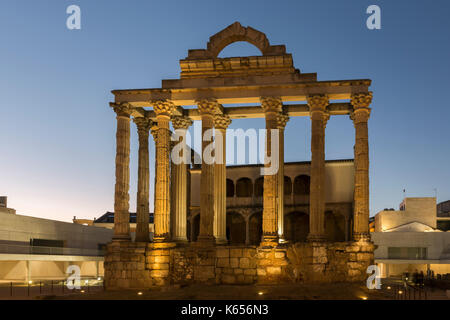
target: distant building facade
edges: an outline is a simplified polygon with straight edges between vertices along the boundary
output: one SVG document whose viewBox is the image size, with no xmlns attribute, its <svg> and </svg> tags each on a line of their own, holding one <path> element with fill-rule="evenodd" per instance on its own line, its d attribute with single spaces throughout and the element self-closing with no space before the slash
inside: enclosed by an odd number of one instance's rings
<svg viewBox="0 0 450 320">
<path fill-rule="evenodd" d="M 70 265 L 76 265 L 80 267 L 82 277 L 102 277 L 104 272 L 103 267 L 105 245 L 111 241 L 113 233 L 109 229 L 83 225 L 8 213 L 0 210 L 0 281 L 28 281 L 52 279 L 67 279 L 66 269 Z"/>
<path fill-rule="evenodd" d="M 375 251 L 375 262 L 381 267 L 382 277 L 398 276 L 405 272 L 423 271 L 425 273 L 429 270 L 437 274 L 445 274 L 450 273 L 450 232 L 446 232 L 438 228 L 438 224 L 439 218 L 437 213 L 439 206 L 436 206 L 436 198 L 405 198 L 400 205 L 400 210 L 384 210 L 375 215 L 374 224 L 374 232 L 371 233 L 372 239 L 377 247 Z"/>
<path fill-rule="evenodd" d="M 226 209 L 227 239 L 229 244 L 238 245 L 242 244 L 253 245 L 258 245 L 261 240 L 263 201 L 263 178 L 260 174 L 261 165 L 236 165 L 227 167 L 226 191 L 227 201 Z M 326 187 L 325 198 L 325 229 L 328 241 L 348 241 L 351 237 L 353 218 L 354 164 L 352 159 L 326 161 L 325 168 L 325 183 Z M 310 167 L 310 162 L 287 162 L 285 166 L 284 189 L 284 199 L 283 240 L 294 242 L 304 242 L 309 232 Z M 186 188 L 188 189 L 187 216 L 187 235 L 188 241 L 196 241 L 199 234 L 200 212 L 200 195 L 198 191 L 200 186 L 201 167 L 193 165 L 188 171 L 188 176 Z M 74 218 L 74 223 L 114 229 L 114 212 L 107 212 L 100 217 L 92 220 Z M 136 213 L 130 212 L 130 231 L 132 239 L 135 239 L 136 223 Z M 154 231 L 153 213 L 150 213 L 149 221 L 150 239 L 152 239 Z"/>
</svg>

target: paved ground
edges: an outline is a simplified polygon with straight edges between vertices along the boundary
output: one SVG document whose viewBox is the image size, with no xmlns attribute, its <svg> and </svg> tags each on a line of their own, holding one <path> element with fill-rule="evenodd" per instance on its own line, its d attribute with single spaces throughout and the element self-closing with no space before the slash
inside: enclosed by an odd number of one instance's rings
<svg viewBox="0 0 450 320">
<path fill-rule="evenodd" d="M 338 299 L 351 300 L 360 300 L 365 298 L 369 300 L 391 300 L 399 297 L 403 299 L 414 299 L 413 295 L 394 295 L 404 286 L 400 280 L 383 280 L 381 290 L 369 290 L 363 285 L 345 283 L 323 284 L 288 284 L 267 286 L 259 285 L 227 285 L 217 286 L 195 285 L 180 287 L 171 287 L 148 290 L 136 291 L 138 290 L 104 292 L 102 286 L 96 283 L 88 288 L 84 286 L 79 290 L 75 292 L 62 287 L 62 282 L 51 286 L 47 283 L 41 286 L 35 282 L 28 290 L 28 285 L 14 285 L 12 297 L 10 287 L 5 284 L 0 284 L 0 299 L 4 300 L 17 299 L 49 299 L 64 300 L 68 299 L 83 300 L 114 300 L 121 299 L 144 300 L 261 300 L 334 300 Z M 427 289 L 427 300 L 442 300 L 447 299 L 446 291 L 437 289 Z M 417 294 L 416 299 L 420 299 Z"/>
<path fill-rule="evenodd" d="M 337 283 L 339 284 L 315 285 L 301 285 L 297 284 L 287 285 L 265 286 L 260 285 L 254 286 L 248 286 L 229 285 L 215 286 L 195 285 L 179 288 L 175 287 L 156 290 L 143 290 L 141 295 L 136 291 L 121 291 L 74 294 L 62 296 L 53 296 L 39 297 L 42 299 L 86 299 L 93 300 L 102 299 L 113 300 L 118 299 L 149 300 L 224 300 L 262 300 L 266 299 L 273 300 L 328 300 L 332 299 L 359 300 L 365 298 L 378 300 L 393 299 L 392 293 L 386 290 L 369 290 L 364 286 L 351 284 Z"/>
</svg>

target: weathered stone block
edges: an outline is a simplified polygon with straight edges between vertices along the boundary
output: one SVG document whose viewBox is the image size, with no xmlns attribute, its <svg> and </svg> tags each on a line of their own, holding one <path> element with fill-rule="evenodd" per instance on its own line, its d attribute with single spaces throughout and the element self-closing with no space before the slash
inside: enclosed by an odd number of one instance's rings
<svg viewBox="0 0 450 320">
<path fill-rule="evenodd" d="M 250 259 L 248 258 L 240 258 L 239 265 L 240 268 L 249 268 L 250 266 Z"/>
<path fill-rule="evenodd" d="M 224 274 L 234 274 L 234 268 L 223 268 L 222 271 Z"/>
<path fill-rule="evenodd" d="M 168 270 L 169 268 L 169 264 L 167 263 L 156 263 L 151 265 L 151 269 L 156 270 Z"/>
<path fill-rule="evenodd" d="M 239 265 L 239 259 L 237 258 L 231 258 L 229 259 L 230 267 L 233 268 L 237 268 Z"/>
<path fill-rule="evenodd" d="M 155 263 L 169 263 L 170 259 L 170 257 L 168 256 L 155 256 L 154 259 Z"/>
<path fill-rule="evenodd" d="M 213 266 L 197 266 L 195 267 L 194 268 L 194 279 L 197 280 L 205 280 L 213 278 L 215 278 L 215 267 Z"/>
<path fill-rule="evenodd" d="M 265 268 L 267 269 L 266 270 L 267 274 L 272 275 L 280 275 L 281 273 L 281 267 L 277 267 L 269 266 Z"/>
<path fill-rule="evenodd" d="M 159 278 L 164 277 L 168 277 L 169 274 L 169 270 L 154 270 L 150 271 L 150 273 L 151 278 L 152 277 Z"/>
<path fill-rule="evenodd" d="M 218 258 L 217 261 L 217 266 L 220 267 L 229 267 L 230 265 L 229 258 Z"/>
<path fill-rule="evenodd" d="M 275 258 L 284 258 L 286 254 L 284 253 L 286 252 L 275 252 Z"/>
<path fill-rule="evenodd" d="M 234 269 L 234 274 L 243 274 L 243 269 L 237 268 Z"/>
<path fill-rule="evenodd" d="M 256 249 L 252 248 L 245 248 L 247 249 L 243 249 L 243 257 L 252 258 L 254 258 L 256 255 Z"/>
<path fill-rule="evenodd" d="M 245 269 L 244 271 L 244 275 L 255 276 L 256 274 L 256 269 Z"/>
<path fill-rule="evenodd" d="M 236 283 L 236 279 L 234 275 L 223 274 L 222 277 L 222 283 L 225 284 L 232 284 Z"/>
<path fill-rule="evenodd" d="M 230 256 L 229 249 L 224 248 L 220 248 L 218 249 L 217 249 L 216 253 L 216 257 L 219 258 L 228 258 Z"/>
<path fill-rule="evenodd" d="M 242 274 L 240 274 L 236 276 L 236 282 L 240 283 L 244 283 L 245 279 L 245 276 Z"/>
<path fill-rule="evenodd" d="M 267 273 L 265 268 L 257 268 L 257 275 L 260 276 L 265 276 Z"/>
<path fill-rule="evenodd" d="M 232 248 L 234 249 L 230 249 L 230 257 L 242 257 L 243 255 L 243 251 L 244 250 L 240 249 Z"/>
<path fill-rule="evenodd" d="M 346 247 L 346 252 L 356 252 L 360 251 L 360 246 L 356 245 L 350 245 Z"/>
<path fill-rule="evenodd" d="M 348 271 L 348 275 L 351 277 L 357 277 L 361 275 L 361 271 L 357 269 L 349 269 Z"/>
<path fill-rule="evenodd" d="M 373 254 L 369 253 L 357 253 L 357 261 L 369 261 L 373 258 Z"/>
<path fill-rule="evenodd" d="M 261 266 L 265 266 L 272 265 L 272 260 L 268 259 L 261 259 L 258 261 L 258 265 Z"/>
</svg>

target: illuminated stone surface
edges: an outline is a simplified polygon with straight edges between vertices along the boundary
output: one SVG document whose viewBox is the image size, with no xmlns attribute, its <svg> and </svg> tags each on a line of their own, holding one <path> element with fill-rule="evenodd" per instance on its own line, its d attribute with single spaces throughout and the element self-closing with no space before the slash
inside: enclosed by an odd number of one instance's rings
<svg viewBox="0 0 450 320">
<path fill-rule="evenodd" d="M 117 114 L 117 135 L 114 241 L 108 245 L 105 260 L 105 283 L 107 289 L 145 288 L 175 284 L 205 283 L 212 284 L 240 284 L 302 282 L 362 281 L 366 278 L 366 267 L 373 263 L 373 247 L 368 230 L 369 206 L 369 164 L 367 123 L 369 118 L 372 94 L 369 90 L 370 80 L 317 81 L 316 73 L 305 74 L 294 68 L 291 54 L 287 53 L 284 45 L 272 46 L 264 34 L 250 27 L 243 27 L 238 23 L 234 23 L 210 38 L 206 49 L 190 50 L 188 56 L 180 61 L 181 72 L 180 79 L 163 80 L 161 89 L 114 90 L 115 102 L 111 104 Z M 265 118 L 267 133 L 266 148 L 269 157 L 273 146 L 278 153 L 279 169 L 273 174 L 264 175 L 262 234 L 262 242 L 257 246 L 251 246 L 248 238 L 250 210 L 246 213 L 246 246 L 227 245 L 226 222 L 226 165 L 210 163 L 202 158 L 200 192 L 200 229 L 197 241 L 186 242 L 187 197 L 186 166 L 170 164 L 170 120 L 175 129 L 187 129 L 192 120 L 202 120 L 202 134 L 216 127 L 216 140 L 221 156 L 225 157 L 225 139 L 218 141 L 218 132 L 224 137 L 230 121 L 239 118 Z M 327 242 L 325 226 L 325 207 L 341 208 L 342 204 L 325 204 L 325 129 L 328 118 L 337 115 L 350 115 L 355 127 L 355 168 L 354 217 L 346 217 L 345 228 L 353 221 L 352 239 L 346 235 L 345 242 Z M 284 243 L 284 129 L 290 117 L 309 116 L 311 120 L 311 176 L 309 202 L 309 242 Z M 137 242 L 130 241 L 129 210 L 130 115 L 134 117 L 139 130 L 138 215 Z M 147 242 L 142 228 L 148 203 L 148 148 L 145 147 L 149 128 L 154 137 L 156 170 L 154 233 L 153 243 Z M 248 41 L 260 49 L 262 56 L 225 58 L 216 57 L 223 48 L 236 41 Z M 223 104 L 244 104 L 259 103 L 255 107 L 224 107 Z M 202 141 L 202 152 L 207 149 L 211 141 Z M 271 132 L 279 132 L 278 141 L 272 141 Z M 307 103 L 295 105 L 283 103 L 294 101 Z M 182 108 L 194 105 L 198 108 Z"/>
</svg>

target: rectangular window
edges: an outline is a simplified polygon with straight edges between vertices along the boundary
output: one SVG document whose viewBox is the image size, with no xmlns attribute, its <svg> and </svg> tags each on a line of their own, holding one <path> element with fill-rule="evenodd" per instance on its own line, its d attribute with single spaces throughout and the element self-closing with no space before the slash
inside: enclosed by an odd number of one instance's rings
<svg viewBox="0 0 450 320">
<path fill-rule="evenodd" d="M 427 248 L 415 247 L 389 247 L 388 250 L 388 258 L 391 259 L 417 260 L 420 260 L 427 259 Z"/>
</svg>

